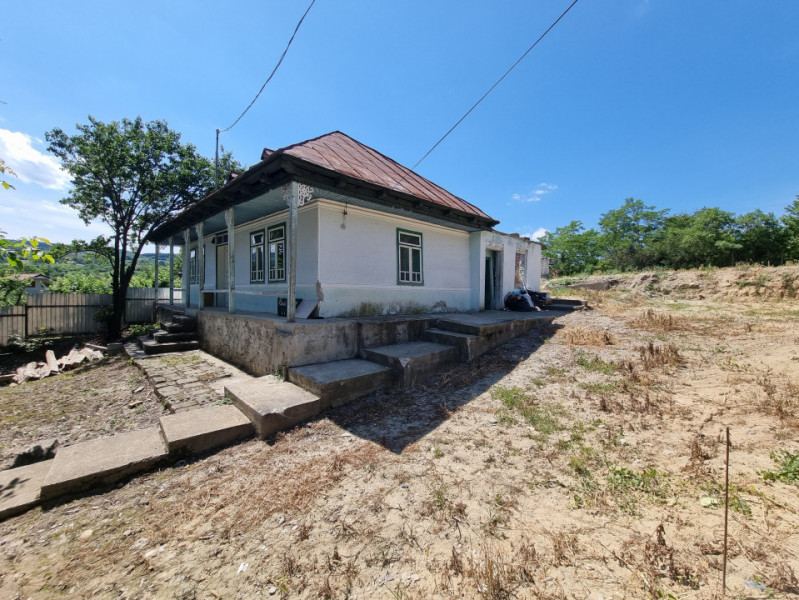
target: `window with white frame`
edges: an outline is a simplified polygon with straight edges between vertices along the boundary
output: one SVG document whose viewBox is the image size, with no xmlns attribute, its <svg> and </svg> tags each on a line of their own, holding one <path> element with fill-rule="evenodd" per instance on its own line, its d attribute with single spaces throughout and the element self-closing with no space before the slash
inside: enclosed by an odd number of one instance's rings
<svg viewBox="0 0 799 600">
<path fill-rule="evenodd" d="M 269 282 L 282 282 L 286 280 L 285 257 L 286 227 L 284 223 L 268 228 L 267 233 L 267 237 L 269 253 Z"/>
<path fill-rule="evenodd" d="M 250 274 L 250 283 L 260 283 L 264 282 L 264 266 L 265 234 L 264 230 L 253 232 L 250 233 L 250 253 L 251 257 Z"/>
<path fill-rule="evenodd" d="M 422 241 L 422 234 L 420 233 L 401 229 L 397 229 L 397 249 L 398 271 L 398 283 L 406 285 L 423 285 L 423 264 Z"/>
</svg>

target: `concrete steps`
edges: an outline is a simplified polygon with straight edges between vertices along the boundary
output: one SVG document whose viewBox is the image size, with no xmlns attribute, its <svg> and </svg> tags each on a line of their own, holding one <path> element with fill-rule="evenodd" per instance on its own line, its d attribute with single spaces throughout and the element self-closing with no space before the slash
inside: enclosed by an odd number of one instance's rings
<svg viewBox="0 0 799 600">
<path fill-rule="evenodd" d="M 17 514 L 43 502 L 68 494 L 83 492 L 99 486 L 111 484 L 142 472 L 151 470 L 182 457 L 197 454 L 251 437 L 255 429 L 254 424 L 234 405 L 214 405 L 162 417 L 159 426 L 79 443 L 59 449 L 53 459 L 14 469 L 0 471 L 0 520 Z"/>
<path fill-rule="evenodd" d="M 466 333 L 462 333 L 453 331 L 448 331 L 435 327 L 426 330 L 421 333 L 421 340 L 456 347 L 459 352 L 459 357 L 462 362 L 470 362 L 477 356 L 483 353 L 479 336 Z"/>
<path fill-rule="evenodd" d="M 337 407 L 377 390 L 389 387 L 394 384 L 394 372 L 390 367 L 359 359 L 349 359 L 326 363 L 322 363 L 290 368 L 288 372 L 289 381 L 298 385 L 319 397 L 325 407 Z"/>
<path fill-rule="evenodd" d="M 159 354 L 171 352 L 179 352 L 200 349 L 200 343 L 197 339 L 185 341 L 165 342 L 160 342 L 154 339 L 140 339 L 139 345 L 144 352 L 148 355 Z"/>
<path fill-rule="evenodd" d="M 247 416 L 253 424 L 257 436 L 262 439 L 274 433 L 314 416 L 323 410 L 323 403 L 319 397 L 291 383 L 277 380 L 270 375 L 245 382 L 233 383 L 224 388 L 225 396 L 233 400 L 234 406 Z"/>
<path fill-rule="evenodd" d="M 390 367 L 394 371 L 397 382 L 404 387 L 411 387 L 421 382 L 421 380 L 434 372 L 458 362 L 459 358 L 459 350 L 454 346 L 425 341 L 416 341 L 365 349 L 364 354 L 367 360 Z"/>
<path fill-rule="evenodd" d="M 229 444 L 252 436 L 254 432 L 254 425 L 242 412 L 232 405 L 213 405 L 165 416 L 160 419 L 161 432 L 170 454 L 191 455 Z"/>
<path fill-rule="evenodd" d="M 170 321 L 162 323 L 162 330 L 155 333 L 151 336 L 140 336 L 137 341 L 140 348 L 148 355 L 194 350 L 201 348 L 197 332 L 197 318 L 179 314 L 173 314 Z"/>
</svg>

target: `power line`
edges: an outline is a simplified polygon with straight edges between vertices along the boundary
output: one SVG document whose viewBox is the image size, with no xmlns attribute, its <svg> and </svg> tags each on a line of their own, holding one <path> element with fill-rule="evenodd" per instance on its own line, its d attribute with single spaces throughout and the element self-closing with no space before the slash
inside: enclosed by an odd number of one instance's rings
<svg viewBox="0 0 799 600">
<path fill-rule="evenodd" d="M 297 24 L 285 48 L 273 70 L 263 84 L 254 98 L 239 116 L 231 125 L 224 129 L 216 129 L 215 164 L 215 185 L 219 187 L 219 179 L 218 175 L 219 165 L 219 134 L 230 131 L 244 116 L 255 103 L 258 99 L 281 65 L 300 27 L 313 6 L 316 0 L 312 0 L 305 12 Z"/>
<path fill-rule="evenodd" d="M 577 3 L 580 0 L 574 0 L 571 4 L 538 38 L 512 65 L 471 107 L 412 167 L 411 171 L 415 170 L 421 162 L 427 158 L 468 116 L 521 62 L 538 44 L 565 16 Z M 404 179 L 404 178 L 393 185 L 398 186 Z"/>
<path fill-rule="evenodd" d="M 314 4 L 316 0 L 312 0 L 307 9 L 297 24 L 292 35 L 287 44 L 276 65 L 269 76 L 261 87 L 255 97 L 247 107 L 235 121 L 228 127 L 221 130 L 216 130 L 220 133 L 225 133 L 234 127 L 256 102 L 268 83 L 273 77 L 278 69 L 281 65 L 301 25 Z"/>
</svg>

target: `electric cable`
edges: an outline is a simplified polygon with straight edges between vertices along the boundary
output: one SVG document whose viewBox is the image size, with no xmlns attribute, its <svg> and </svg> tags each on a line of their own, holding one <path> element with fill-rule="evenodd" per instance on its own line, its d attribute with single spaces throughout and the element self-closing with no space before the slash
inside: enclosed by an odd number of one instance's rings
<svg viewBox="0 0 799 600">
<path fill-rule="evenodd" d="M 512 65 L 471 107 L 422 157 L 416 162 L 410 170 L 413 171 L 465 120 L 468 116 L 522 61 L 565 16 L 577 3 L 580 0 L 574 0 L 569 6 L 538 38 Z M 395 188 L 404 181 L 404 177 L 391 186 Z"/>
<path fill-rule="evenodd" d="M 268 83 L 273 77 L 282 63 L 298 31 L 304 20 L 315 3 L 316 0 L 312 0 L 310 4 L 296 26 L 292 35 L 287 44 L 276 65 L 269 76 L 259 90 L 255 97 L 236 120 L 228 127 L 217 132 L 219 133 L 225 133 L 234 127 L 256 102 Z"/>
</svg>

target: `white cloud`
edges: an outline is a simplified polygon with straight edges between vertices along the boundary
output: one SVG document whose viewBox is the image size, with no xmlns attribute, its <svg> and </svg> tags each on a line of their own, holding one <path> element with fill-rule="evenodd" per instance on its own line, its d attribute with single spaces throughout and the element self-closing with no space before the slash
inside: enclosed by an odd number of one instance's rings
<svg viewBox="0 0 799 600">
<path fill-rule="evenodd" d="M 521 202 L 538 202 L 546 195 L 558 189 L 557 185 L 546 183 L 540 183 L 532 192 L 525 194 L 514 193 L 512 196 L 513 200 Z"/>
<path fill-rule="evenodd" d="M 542 237 L 550 231 L 542 227 L 540 227 L 535 230 L 531 232 L 531 228 L 526 228 L 516 231 L 520 236 L 529 238 L 535 241 L 539 241 L 541 237 Z"/>
<path fill-rule="evenodd" d="M 70 177 L 60 166 L 55 158 L 38 150 L 34 146 L 41 146 L 43 142 L 24 133 L 12 131 L 0 128 L 0 155 L 21 181 L 28 183 L 35 183 L 47 189 L 60 190 L 66 190 L 70 183 Z"/>
</svg>

